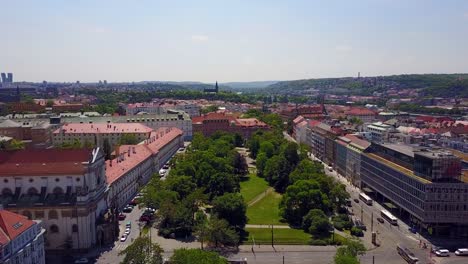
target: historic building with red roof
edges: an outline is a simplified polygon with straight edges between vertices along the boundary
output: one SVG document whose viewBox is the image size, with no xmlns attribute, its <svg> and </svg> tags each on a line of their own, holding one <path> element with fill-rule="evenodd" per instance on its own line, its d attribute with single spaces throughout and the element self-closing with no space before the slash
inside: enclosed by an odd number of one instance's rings
<svg viewBox="0 0 468 264">
<path fill-rule="evenodd" d="M 244 139 L 250 138 L 251 135 L 258 130 L 269 130 L 270 128 L 267 124 L 255 118 L 236 118 L 235 116 L 227 114 L 223 112 L 213 112 L 197 117 L 193 117 L 192 121 L 194 133 L 199 132 L 206 136 L 210 136 L 217 131 L 222 131 L 230 133 L 239 133 Z"/>
<path fill-rule="evenodd" d="M 14 264 L 18 263 L 25 264 L 45 264 L 44 243 L 44 237 L 45 230 L 40 225 L 40 221 L 34 221 L 30 220 L 25 216 L 21 215 L 5 210 L 0 210 L 0 263 L 9 264 Z"/>
<path fill-rule="evenodd" d="M 0 203 L 6 210 L 23 215 L 29 219 L 42 220 L 42 225 L 47 231 L 46 235 L 47 239 L 45 246 L 46 250 L 88 249 L 100 243 L 104 235 L 98 224 L 98 219 L 107 211 L 107 205 L 105 199 L 105 194 L 107 187 L 106 181 L 104 156 L 99 149 L 89 150 L 84 149 L 74 150 L 47 149 L 41 150 L 32 150 L 2 151 L 0 154 Z"/>
<path fill-rule="evenodd" d="M 111 150 L 115 146 L 119 144 L 120 140 L 123 135 L 132 135 L 140 142 L 148 138 L 153 129 L 142 124 L 138 123 L 67 123 L 53 132 L 52 141 L 54 145 L 60 145 L 67 142 L 73 142 L 77 140 L 85 145 L 88 143 L 94 146 L 103 148 L 106 140 L 109 142 Z"/>
<path fill-rule="evenodd" d="M 110 207 L 121 209 L 131 200 L 144 185 L 148 183 L 152 175 L 156 172 L 176 153 L 179 148 L 183 146 L 183 132 L 177 128 L 161 128 L 151 133 L 149 138 L 140 144 L 136 145 L 124 145 L 116 148 L 113 159 L 106 161 L 106 177 L 109 188 L 107 199 Z"/>
</svg>

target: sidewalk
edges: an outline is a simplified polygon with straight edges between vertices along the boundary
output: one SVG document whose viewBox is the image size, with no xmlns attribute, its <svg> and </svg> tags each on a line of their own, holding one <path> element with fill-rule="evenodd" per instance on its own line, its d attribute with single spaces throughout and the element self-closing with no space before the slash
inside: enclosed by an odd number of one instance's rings
<svg viewBox="0 0 468 264">
<path fill-rule="evenodd" d="M 239 246 L 239 252 L 252 252 L 252 248 L 253 249 L 255 253 L 264 252 L 335 252 L 337 248 L 336 246 L 320 246 L 298 245 L 279 245 L 274 247 L 274 248 L 270 245 L 260 245 L 262 246 L 254 245 L 256 246 L 250 245 L 243 245 Z"/>
</svg>

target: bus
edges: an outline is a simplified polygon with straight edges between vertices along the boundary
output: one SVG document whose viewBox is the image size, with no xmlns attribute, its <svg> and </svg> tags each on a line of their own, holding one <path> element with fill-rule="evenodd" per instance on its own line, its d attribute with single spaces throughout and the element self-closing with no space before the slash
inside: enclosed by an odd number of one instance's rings
<svg viewBox="0 0 468 264">
<path fill-rule="evenodd" d="M 393 225 L 397 225 L 397 218 L 395 217 L 389 212 L 385 210 L 382 210 L 381 213 L 382 218 L 383 218 Z"/>
<path fill-rule="evenodd" d="M 418 263 L 419 259 L 406 247 L 401 245 L 397 245 L 397 251 L 400 256 L 408 263 L 410 264 L 414 264 Z"/>
<path fill-rule="evenodd" d="M 359 197 L 362 201 L 368 205 L 372 205 L 373 204 L 373 200 L 370 197 L 363 193 L 361 193 L 360 192 Z"/>
</svg>

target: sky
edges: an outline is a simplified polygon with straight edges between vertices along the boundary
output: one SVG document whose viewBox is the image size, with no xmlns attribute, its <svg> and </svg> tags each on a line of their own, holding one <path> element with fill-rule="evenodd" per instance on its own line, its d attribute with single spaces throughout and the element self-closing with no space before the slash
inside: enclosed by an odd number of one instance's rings
<svg viewBox="0 0 468 264">
<path fill-rule="evenodd" d="M 468 73 L 468 0 L 329 0 L 325 1 L 301 0 L 188 0 L 184 1 L 172 0 L 67 0 L 0 0 L 0 72 L 13 72 L 15 81 L 70 81 L 93 82 L 104 80 L 111 82 L 155 80 L 212 82 L 278 80 L 352 76 L 369 76 L 414 73 Z"/>
</svg>

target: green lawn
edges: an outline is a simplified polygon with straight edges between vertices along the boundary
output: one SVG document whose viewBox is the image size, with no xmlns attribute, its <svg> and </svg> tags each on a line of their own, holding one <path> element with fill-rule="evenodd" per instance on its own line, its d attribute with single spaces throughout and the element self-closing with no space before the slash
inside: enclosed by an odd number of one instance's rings
<svg viewBox="0 0 468 264">
<path fill-rule="evenodd" d="M 268 187 L 268 183 L 262 178 L 261 178 L 254 174 L 250 174 L 248 180 L 240 182 L 241 191 L 240 191 L 242 196 L 243 196 L 245 202 L 247 203 L 260 194 L 265 191 Z"/>
<path fill-rule="evenodd" d="M 286 225 L 280 222 L 279 209 L 279 204 L 281 200 L 281 194 L 280 194 L 274 192 L 270 192 L 262 199 L 256 203 L 249 207 L 247 209 L 248 224 L 259 224 L 266 225 L 270 224 L 279 225 Z"/>
<path fill-rule="evenodd" d="M 274 239 L 274 244 L 292 244 L 305 245 L 309 243 L 311 236 L 303 231 L 299 229 L 274 229 L 273 235 Z M 243 242 L 246 244 L 252 244 L 252 238 L 254 239 L 256 244 L 271 244 L 271 229 L 265 228 L 246 228 L 246 231 L 249 232 L 248 240 Z"/>
</svg>

